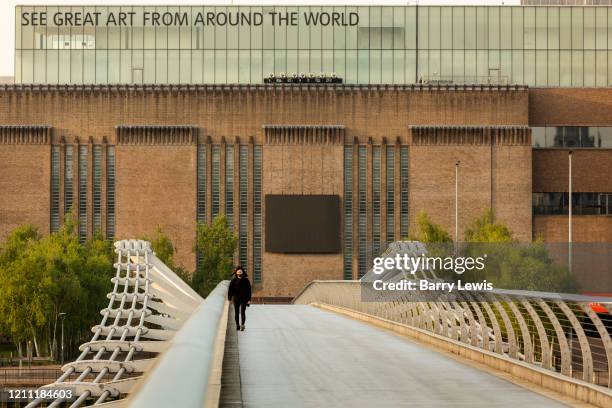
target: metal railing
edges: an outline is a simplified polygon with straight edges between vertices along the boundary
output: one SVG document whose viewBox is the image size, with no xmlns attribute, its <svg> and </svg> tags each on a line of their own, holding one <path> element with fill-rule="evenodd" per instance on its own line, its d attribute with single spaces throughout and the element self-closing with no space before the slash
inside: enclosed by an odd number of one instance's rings
<svg viewBox="0 0 612 408">
<path fill-rule="evenodd" d="M 94 333 L 91 341 L 80 346 L 81 353 L 77 360 L 62 367 L 63 374 L 53 383 L 41 388 L 72 388 L 77 398 L 73 402 L 59 398 L 49 403 L 48 407 L 68 406 L 75 408 L 85 405 L 96 405 L 130 396 L 137 389 L 141 390 L 136 402 L 147 399 L 151 396 L 143 396 L 142 392 L 151 393 L 158 402 L 164 397 L 169 398 L 175 394 L 160 395 L 160 377 L 171 378 L 173 388 L 190 381 L 200 383 L 208 382 L 208 372 L 202 367 L 204 356 L 210 356 L 213 350 L 209 338 L 216 336 L 219 319 L 219 299 L 225 300 L 228 282 L 222 282 L 205 301 L 154 255 L 149 242 L 138 240 L 123 240 L 115 243 L 115 251 L 117 255 L 116 274 L 112 280 L 114 289 L 107 296 L 109 300 L 108 307 L 101 311 L 102 319 L 100 324 L 91 328 Z M 150 378 L 140 387 L 145 373 L 158 362 Z M 27 408 L 40 406 L 44 401 L 37 399 L 28 404 Z M 176 366 L 168 368 L 168 361 L 177 359 L 171 363 L 184 365 L 180 370 Z M 195 391 L 199 398 L 204 398 L 205 390 Z M 187 364 L 193 362 L 189 355 L 198 357 L 198 364 Z M 173 406 L 169 404 L 152 404 L 148 406 Z M 190 366 L 199 367 L 190 371 Z M 167 356 L 158 360 L 158 356 Z"/>
<path fill-rule="evenodd" d="M 420 77 L 418 83 L 422 84 L 437 85 L 443 86 L 448 85 L 510 85 L 509 76 L 493 74 L 493 75 L 470 76 L 458 75 L 433 75 Z"/>
<path fill-rule="evenodd" d="M 491 292 L 472 293 L 457 293 L 452 300 L 444 301 L 444 294 L 436 301 L 423 300 L 418 293 L 407 291 L 394 300 L 361 301 L 362 287 L 361 281 L 313 281 L 294 299 L 294 303 L 301 304 L 320 303 L 343 307 L 417 328 L 502 355 L 604 387 L 612 387 L 612 342 L 610 335 L 612 320 L 610 304 L 600 302 L 611 300 L 575 295 L 561 295 L 553 293 L 495 290 Z M 594 305 L 605 309 L 606 313 L 595 313 Z"/>
<path fill-rule="evenodd" d="M 170 347 L 160 358 L 154 370 L 147 375 L 142 386 L 131 401 L 130 407 L 165 407 L 178 406 L 187 408 L 192 407 L 203 407 L 206 397 L 206 392 L 211 372 L 215 350 L 215 341 L 219 330 L 225 331 L 225 327 L 219 327 L 227 296 L 229 281 L 222 281 L 206 298 L 173 339 Z M 171 373 L 172 379 L 168 380 Z"/>
</svg>

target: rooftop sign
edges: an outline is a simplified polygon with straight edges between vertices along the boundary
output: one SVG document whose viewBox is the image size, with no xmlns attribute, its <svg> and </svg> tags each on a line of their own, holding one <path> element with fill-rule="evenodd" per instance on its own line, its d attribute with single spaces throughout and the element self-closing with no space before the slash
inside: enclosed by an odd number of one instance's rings
<svg viewBox="0 0 612 408">
<path fill-rule="evenodd" d="M 100 12 L 60 11 L 53 13 L 41 12 L 21 12 L 21 26 L 92 27 L 100 26 L 107 27 L 136 26 L 150 27 L 167 26 L 187 27 L 192 26 L 261 26 L 265 22 L 274 26 L 297 26 L 303 24 L 307 26 L 355 26 L 359 24 L 359 14 L 355 12 L 332 12 L 310 11 L 299 12 L 295 11 L 287 12 L 272 11 L 268 12 L 198 12 L 193 14 L 189 12 L 161 12 L 145 11 L 141 14 L 131 11 L 109 12 L 104 14 Z"/>
</svg>

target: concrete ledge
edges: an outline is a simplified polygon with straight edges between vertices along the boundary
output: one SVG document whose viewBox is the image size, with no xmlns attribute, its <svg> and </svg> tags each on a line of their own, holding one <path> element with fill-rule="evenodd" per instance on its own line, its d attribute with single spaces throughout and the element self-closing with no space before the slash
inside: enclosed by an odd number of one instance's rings
<svg viewBox="0 0 612 408">
<path fill-rule="evenodd" d="M 562 375 L 521 361 L 513 360 L 507 357 L 444 337 L 427 331 L 361 312 L 338 306 L 320 303 L 311 303 L 312 306 L 344 315 L 394 332 L 441 351 L 450 353 L 493 369 L 547 390 L 557 393 L 564 397 L 570 398 L 578 402 L 590 404 L 602 408 L 612 407 L 612 391 L 608 389 Z"/>
</svg>

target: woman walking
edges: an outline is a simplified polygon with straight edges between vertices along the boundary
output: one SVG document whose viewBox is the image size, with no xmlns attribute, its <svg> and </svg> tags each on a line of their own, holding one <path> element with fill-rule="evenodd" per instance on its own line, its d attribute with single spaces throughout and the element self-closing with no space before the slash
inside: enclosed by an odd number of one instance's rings
<svg viewBox="0 0 612 408">
<path fill-rule="evenodd" d="M 242 266 L 236 266 L 234 273 L 234 277 L 230 283 L 228 293 L 228 299 L 234 303 L 235 319 L 237 330 L 245 331 L 246 309 L 250 303 L 251 299 L 251 284 Z M 242 326 L 240 323 L 240 317 L 242 322 Z"/>
</svg>

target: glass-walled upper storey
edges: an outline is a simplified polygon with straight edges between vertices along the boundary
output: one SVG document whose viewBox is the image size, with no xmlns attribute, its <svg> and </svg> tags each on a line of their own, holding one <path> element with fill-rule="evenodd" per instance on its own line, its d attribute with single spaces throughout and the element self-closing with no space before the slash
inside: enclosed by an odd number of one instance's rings
<svg viewBox="0 0 612 408">
<path fill-rule="evenodd" d="M 19 83 L 261 83 L 268 74 L 335 73 L 348 84 L 479 83 L 517 84 L 542 87 L 606 87 L 612 85 L 612 7 L 601 6 L 537 7 L 513 6 L 471 6 L 261 7 L 194 6 L 184 7 L 135 6 L 119 7 L 31 7 L 16 7 L 16 45 L 15 80 Z"/>
</svg>

